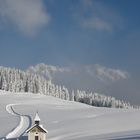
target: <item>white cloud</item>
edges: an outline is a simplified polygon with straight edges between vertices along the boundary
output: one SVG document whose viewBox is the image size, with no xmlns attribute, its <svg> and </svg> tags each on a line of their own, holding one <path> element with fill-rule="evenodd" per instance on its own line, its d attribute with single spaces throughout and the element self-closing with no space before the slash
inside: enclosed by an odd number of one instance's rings
<svg viewBox="0 0 140 140">
<path fill-rule="evenodd" d="M 75 12 L 76 18 L 76 19 L 81 27 L 87 28 L 95 30 L 95 29 L 98 30 L 102 31 L 111 32 L 116 29 L 121 29 L 123 25 L 123 21 L 121 17 L 118 12 L 117 12 L 108 5 L 100 1 L 88 0 L 81 0 L 78 7 L 77 7 Z"/>
<path fill-rule="evenodd" d="M 48 65 L 41 63 L 43 64 L 39 64 L 33 67 L 33 66 L 28 69 L 28 71 L 40 74 L 46 76 L 48 79 L 55 80 L 56 77 L 54 76 L 59 76 L 61 75 L 64 79 L 64 81 L 69 80 L 69 78 L 73 78 L 73 80 L 80 79 L 82 78 L 80 77 L 84 77 L 84 79 L 82 80 L 88 79 L 94 83 L 99 82 L 107 84 L 110 83 L 129 78 L 130 74 L 128 72 L 118 69 L 114 69 L 105 67 L 97 64 L 93 65 L 86 66 L 82 66 L 64 67 L 60 67 L 56 66 Z M 62 78 L 60 77 L 59 77 L 60 79 Z M 83 81 L 78 81 L 81 82 Z"/>
<path fill-rule="evenodd" d="M 41 63 L 42 64 L 37 64 L 39 65 L 29 67 L 27 71 L 35 73 L 40 74 L 44 76 L 48 79 L 50 80 L 54 79 L 54 75 L 57 73 L 62 73 L 71 71 L 69 69 L 69 68 L 64 67 L 60 67 L 56 66 L 48 65 Z"/>
<path fill-rule="evenodd" d="M 125 79 L 127 79 L 129 77 L 129 73 L 125 71 L 118 69 L 116 69 L 108 68 L 97 64 L 93 66 L 87 66 L 86 69 L 87 73 L 91 76 L 95 78 L 95 77 L 104 82 L 110 82 L 108 81 L 113 82 L 120 80 Z"/>
<path fill-rule="evenodd" d="M 110 32 L 112 31 L 112 25 L 105 21 L 99 18 L 90 18 L 88 19 L 84 19 L 81 23 L 81 24 L 83 27 L 87 27 L 93 29 L 104 30 Z"/>
<path fill-rule="evenodd" d="M 50 18 L 47 12 L 43 3 L 43 0 L 0 0 L 0 15 L 2 18 L 4 20 L 9 23 L 11 23 L 23 33 L 27 35 L 33 35 L 40 29 L 48 24 Z"/>
</svg>

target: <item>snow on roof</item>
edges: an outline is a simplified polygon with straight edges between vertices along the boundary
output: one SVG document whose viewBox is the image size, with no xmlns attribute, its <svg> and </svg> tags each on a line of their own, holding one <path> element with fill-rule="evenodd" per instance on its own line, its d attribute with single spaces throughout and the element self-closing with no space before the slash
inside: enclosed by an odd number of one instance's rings
<svg viewBox="0 0 140 140">
<path fill-rule="evenodd" d="M 40 116 L 39 118 L 38 111 L 35 116 L 34 121 L 40 121 Z"/>
<path fill-rule="evenodd" d="M 35 125 L 37 124 L 34 125 L 30 128 L 27 130 L 26 129 L 26 133 L 27 133 L 32 130 L 32 129 L 36 127 L 41 130 L 45 132 L 45 133 L 49 133 L 48 132 L 45 128 L 44 129 L 42 125 Z"/>
<path fill-rule="evenodd" d="M 44 125 L 38 125 L 47 133 L 49 132 L 42 126 Z"/>
</svg>

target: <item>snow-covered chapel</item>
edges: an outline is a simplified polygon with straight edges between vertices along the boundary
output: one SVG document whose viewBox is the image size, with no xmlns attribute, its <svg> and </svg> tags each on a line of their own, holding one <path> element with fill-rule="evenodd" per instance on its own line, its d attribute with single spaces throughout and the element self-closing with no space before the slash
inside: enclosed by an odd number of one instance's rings
<svg viewBox="0 0 140 140">
<path fill-rule="evenodd" d="M 34 125 L 26 131 L 28 134 L 28 140 L 46 140 L 46 135 L 48 132 L 44 127 L 43 129 L 43 125 L 40 124 L 40 118 L 37 112 L 34 119 Z"/>
</svg>

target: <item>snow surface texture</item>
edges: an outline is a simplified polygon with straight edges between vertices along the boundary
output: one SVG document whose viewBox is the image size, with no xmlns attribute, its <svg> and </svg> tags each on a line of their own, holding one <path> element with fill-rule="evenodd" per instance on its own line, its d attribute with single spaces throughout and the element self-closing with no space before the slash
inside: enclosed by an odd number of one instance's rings
<svg viewBox="0 0 140 140">
<path fill-rule="evenodd" d="M 1 110 L 0 121 L 0 139 L 7 137 L 9 140 L 16 137 L 21 137 L 18 139 L 27 139 L 25 131 L 30 124 L 29 115 L 33 120 L 37 110 L 41 119 L 41 124 L 48 130 L 47 139 L 50 140 L 94 140 L 92 139 L 101 140 L 106 140 L 119 139 L 123 140 L 128 139 L 140 139 L 140 111 L 132 109 L 127 110 L 123 109 L 118 109 L 100 108 L 89 106 L 84 104 L 71 101 L 67 101 L 56 98 L 49 96 L 25 93 L 21 94 L 22 93 L 16 94 L 4 94 L 2 90 L 0 93 L 0 106 Z M 28 116 L 27 119 L 23 119 L 25 115 Z M 8 104 L 6 112 L 5 108 Z M 32 121 L 32 126 L 34 123 Z M 15 104 L 13 105 L 10 104 Z"/>
</svg>

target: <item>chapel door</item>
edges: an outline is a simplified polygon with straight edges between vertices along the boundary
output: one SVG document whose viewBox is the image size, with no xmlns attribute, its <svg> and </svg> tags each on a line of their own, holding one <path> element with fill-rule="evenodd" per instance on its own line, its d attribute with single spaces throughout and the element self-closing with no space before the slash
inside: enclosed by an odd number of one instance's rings
<svg viewBox="0 0 140 140">
<path fill-rule="evenodd" d="M 38 136 L 35 136 L 35 140 L 39 140 Z"/>
</svg>

